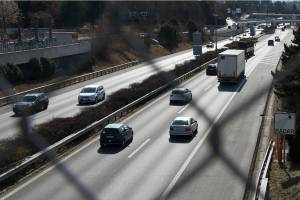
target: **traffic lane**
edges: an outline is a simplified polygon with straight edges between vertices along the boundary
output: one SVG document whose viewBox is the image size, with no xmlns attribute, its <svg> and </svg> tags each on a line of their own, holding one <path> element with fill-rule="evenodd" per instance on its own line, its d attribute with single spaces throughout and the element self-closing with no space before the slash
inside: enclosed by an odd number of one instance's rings
<svg viewBox="0 0 300 200">
<path fill-rule="evenodd" d="M 121 162 L 122 155 L 126 152 L 127 148 L 121 151 L 116 154 L 105 152 L 99 154 L 95 156 L 95 151 L 99 145 L 96 141 L 92 148 L 87 148 L 90 150 L 85 150 L 77 155 L 83 158 L 81 159 L 77 159 L 69 165 L 67 165 L 71 167 L 75 166 L 79 174 L 82 174 L 82 171 L 86 171 L 93 172 L 93 169 L 86 170 L 87 166 L 94 169 L 98 172 L 106 172 L 100 174 L 107 176 L 107 174 L 114 175 L 109 173 L 110 172 L 114 173 L 116 168 L 111 166 L 122 166 L 122 164 L 110 164 L 107 160 L 103 160 L 101 163 L 102 168 L 97 166 L 99 165 L 93 162 L 99 162 L 98 156 L 102 158 L 108 157 L 117 162 Z M 59 174 L 54 170 L 55 177 L 53 182 L 49 181 L 50 179 L 47 178 L 47 183 L 42 185 L 38 183 L 37 186 L 39 188 L 38 191 L 42 191 L 47 190 L 44 194 L 48 194 L 49 190 L 52 190 L 52 196 L 54 192 L 55 194 L 59 188 L 53 183 L 57 183 L 57 185 L 64 180 L 59 179 Z M 134 125 L 135 136 L 133 144 L 130 145 L 128 149 L 132 151 L 131 147 L 136 143 L 140 145 L 146 137 L 149 137 L 149 134 L 146 134 L 140 141 L 139 139 L 141 135 Z M 166 94 L 165 100 L 161 106 L 158 106 L 154 113 L 160 112 L 162 108 L 163 108 L 168 104 L 168 100 L 169 96 Z M 181 108 L 177 106 L 168 106 L 168 109 L 174 110 L 176 112 Z M 153 117 L 151 112 L 147 111 L 146 113 L 149 113 L 150 120 L 144 120 L 148 123 L 152 121 Z M 34 199 L 34 193 L 28 192 L 28 199 Z M 49 189 L 48 187 L 45 187 L 45 185 L 54 185 L 53 189 Z M 211 77 L 212 82 L 216 82 L 215 77 Z M 103 180 L 99 174 L 100 177 L 96 176 L 98 179 Z M 201 88 L 197 82 L 196 86 L 201 89 Z M 89 159 L 91 155 L 95 158 Z M 203 88 L 207 86 L 203 83 Z M 25 199 L 26 196 L 20 195 Z M 153 108 L 147 108 L 153 111 Z M 107 166 L 107 170 L 103 165 Z M 64 183 L 63 186 L 68 183 Z M 143 119 L 141 122 L 144 123 Z M 130 153 L 128 151 L 127 155 Z M 207 84 L 211 84 L 210 82 Z M 136 146 L 133 148 L 137 148 Z M 198 80 L 201 81 L 201 79 Z M 152 129 L 147 129 L 150 130 Z"/>
<path fill-rule="evenodd" d="M 259 79 L 261 84 L 257 85 L 257 78 L 261 75 L 261 71 L 255 69 L 255 73 L 248 79 L 247 83 L 241 91 L 235 98 L 220 120 L 218 129 L 210 135 L 208 141 L 196 155 L 180 179 L 175 188 L 171 193 L 170 199 L 193 199 L 200 195 L 205 199 L 242 199 L 251 162 L 255 147 L 257 135 L 258 134 L 261 121 L 260 115 L 263 111 L 267 96 L 267 91 L 261 97 L 253 99 L 252 103 L 247 101 L 258 91 L 265 86 L 270 84 L 272 80 L 270 73 L 264 73 L 265 76 Z M 260 65 L 263 67 L 269 67 L 266 65 Z M 237 111 L 232 113 L 233 109 Z"/>
<path fill-rule="evenodd" d="M 74 166 L 76 165 L 72 165 L 70 166 Z M 82 156 L 83 158 L 85 157 L 83 156 Z M 197 84 L 198 86 L 198 83 Z M 215 99 L 215 98 L 214 97 L 214 99 Z M 85 162 L 84 161 L 84 163 L 85 163 Z"/>
<path fill-rule="evenodd" d="M 77 88 L 69 92 L 66 92 L 62 95 L 60 95 L 50 98 L 50 102 L 48 110 L 38 113 L 32 116 L 33 124 L 37 124 L 42 123 L 57 117 L 65 117 L 74 115 L 82 110 L 86 108 L 86 106 L 77 106 L 77 96 L 81 88 Z M 127 87 L 129 83 L 127 82 L 133 80 L 137 82 L 141 80 L 146 77 L 142 75 L 146 73 L 143 68 L 139 68 L 135 74 L 136 79 L 133 78 L 131 71 L 127 73 L 114 76 L 110 76 L 110 77 L 101 81 L 97 83 L 99 84 L 106 85 L 108 94 L 123 87 Z M 0 131 L 2 133 L 0 137 L 1 139 L 10 137 L 14 135 L 19 132 L 19 127 L 15 124 L 17 124 L 18 118 L 9 118 L 15 115 L 11 110 L 10 112 L 0 116 L 1 120 Z M 265 45 L 265 41 L 266 41 L 274 36 L 270 35 L 261 38 L 259 43 L 256 46 L 256 54 L 259 55 L 257 50 Z M 169 62 L 160 62 L 159 68 L 160 67 L 165 65 Z M 151 67 L 150 70 L 155 73 L 155 70 Z M 123 84 L 120 84 L 121 80 L 123 81 Z M 228 41 L 224 41 L 225 44 Z M 109 88 L 113 88 L 110 91 Z M 10 120 L 4 120 L 8 118 Z"/>
<path fill-rule="evenodd" d="M 50 96 L 51 97 L 61 94 L 62 94 L 71 90 L 77 89 L 82 87 L 85 85 L 94 83 L 100 81 L 104 79 L 110 78 L 114 76 L 119 74 L 123 74 L 125 72 L 134 71 L 139 68 L 147 66 L 149 62 L 157 64 L 163 64 L 160 62 L 164 62 L 166 61 L 175 59 L 180 63 L 186 59 L 190 59 L 194 57 L 193 54 L 192 49 L 188 49 L 188 50 L 181 51 L 173 54 L 156 58 L 148 62 L 144 62 L 133 67 L 129 68 L 119 71 L 90 80 L 80 83 L 63 88 L 52 92 Z M 12 111 L 11 110 L 11 106 L 3 106 L 1 107 L 0 108 L 0 116 L 4 113 Z M 227 39 L 219 41 L 220 47 L 218 48 L 220 48 L 226 44 L 232 42 Z M 203 45 L 203 52 L 211 51 L 215 49 L 212 48 L 207 48 Z"/>
<path fill-rule="evenodd" d="M 207 143 L 202 148 L 203 150 L 197 152 L 194 158 L 176 184 L 175 188 L 171 191 L 168 199 L 194 199 L 200 196 L 204 199 L 242 199 L 245 188 L 252 157 L 254 153 L 255 145 L 261 122 L 260 116 L 263 112 L 267 97 L 267 92 L 266 87 L 268 88 L 272 82 L 271 70 L 275 70 L 276 65 L 280 57 L 280 50 L 272 50 L 264 58 L 272 57 L 276 62 L 264 63 L 264 59 L 260 60 L 257 65 L 253 73 L 249 78 L 243 89 L 234 99 L 220 120 L 218 131 L 213 132 L 210 136 Z M 264 91 L 261 96 L 254 96 L 260 91 Z M 285 41 L 291 39 L 290 37 L 284 37 Z"/>
<path fill-rule="evenodd" d="M 33 124 L 42 123 L 57 117 L 63 117 L 72 116 L 89 106 L 77 106 L 77 97 L 81 89 L 76 86 L 72 90 L 53 97 L 49 99 L 49 105 L 46 111 L 39 112 L 31 116 Z M 114 92 L 123 87 L 127 87 L 130 83 L 134 83 L 138 80 L 142 80 L 156 72 L 151 66 L 147 66 L 138 68 L 134 73 L 130 71 L 113 76 L 108 77 L 110 78 L 103 77 L 101 81 L 95 83 L 95 79 L 94 82 L 88 84 L 100 84 L 104 85 L 108 93 Z M 0 139 L 10 137 L 16 134 L 18 129 L 17 123 L 19 119 L 12 111 L 5 108 L 7 112 L 0 115 L 1 120 L 0 129 Z M 156 66 L 162 70 L 168 70 L 174 67 L 173 64 L 179 62 L 177 58 L 171 65 L 169 60 L 167 66 L 167 62 L 162 61 Z M 183 60 L 183 57 L 179 58 Z"/>
<path fill-rule="evenodd" d="M 168 166 L 176 167 L 177 165 L 172 163 L 172 160 L 167 160 L 165 166 L 162 162 L 166 159 L 165 157 L 170 157 L 173 155 L 167 155 L 163 158 L 159 159 L 159 165 L 155 163 L 155 172 L 151 167 L 151 170 L 148 168 L 144 170 L 144 173 L 140 171 L 140 175 L 143 175 L 142 179 L 136 179 L 136 181 L 131 182 L 135 186 L 134 188 L 129 186 L 131 184 L 126 184 L 125 188 L 117 192 L 117 194 L 111 192 L 113 188 L 120 188 L 123 186 L 112 184 L 112 187 L 106 184 L 104 185 L 108 188 L 103 190 L 102 194 L 108 199 L 119 199 L 123 197 L 127 199 L 145 199 L 145 195 L 147 199 L 157 199 L 156 195 L 161 193 L 164 187 L 165 183 L 160 179 L 163 177 L 167 177 L 163 179 L 168 179 L 169 176 L 165 176 L 168 172 L 173 171 L 174 168 L 168 170 Z M 210 100 L 199 108 L 205 108 L 205 112 L 207 110 L 208 116 L 212 119 L 216 118 L 209 115 L 214 112 L 206 105 L 210 105 L 208 103 L 219 111 L 223 109 L 224 103 L 224 98 L 215 97 L 209 99 L 217 99 L 222 102 L 216 103 Z M 197 111 L 193 106 L 189 106 L 187 110 L 180 114 L 186 116 L 188 112 L 188 116 L 193 116 L 198 115 L 203 113 Z M 118 180 L 132 180 L 127 174 L 129 173 L 124 173 L 123 175 L 116 177 L 116 181 L 112 181 L 113 184 Z M 150 152 L 152 150 L 160 145 L 153 144 L 153 148 L 149 146 L 142 152 L 141 157 L 149 157 L 145 152 L 148 148 Z M 178 159 L 187 157 L 187 155 L 183 156 L 179 153 L 174 153 L 174 157 L 179 157 Z M 200 124 L 204 125 L 208 121 L 204 120 L 204 121 L 198 118 L 198 121 L 200 121 Z M 149 166 L 146 162 L 148 161 L 145 160 L 137 162 L 145 164 L 145 166 Z M 218 91 L 216 87 L 212 87 L 209 91 L 214 90 Z M 177 150 L 181 153 L 185 151 L 176 147 Z M 136 192 L 128 194 L 128 191 L 132 191 L 133 190 Z M 222 107 L 216 108 L 216 105 L 222 105 Z M 203 129 L 198 132 L 203 134 Z M 220 93 L 223 94 L 233 94 L 231 93 Z M 143 181 L 143 184 L 137 184 L 142 181 Z M 149 163 L 153 162 L 150 159 Z M 163 139 L 158 141 L 164 141 Z M 241 92 L 244 90 L 242 88 Z M 251 71 L 248 75 L 250 75 Z M 132 167 L 133 169 L 136 167 Z M 180 199 L 184 199 L 183 197 Z"/>
<path fill-rule="evenodd" d="M 182 61 L 186 59 L 190 59 L 194 57 L 190 52 L 181 55 L 176 57 L 176 59 L 159 61 L 155 66 L 157 69 L 154 68 L 150 65 L 136 69 L 134 72 L 130 71 L 108 76 L 110 77 L 102 77 L 100 81 L 91 83 L 89 80 L 89 84 L 99 84 L 104 85 L 108 94 L 118 90 L 119 89 L 127 86 L 132 83 L 141 81 L 148 77 L 157 72 L 156 70 L 168 70 L 173 69 L 176 63 L 182 63 Z M 50 97 L 48 109 L 45 111 L 37 113 L 32 116 L 31 117 L 33 125 L 42 123 L 57 117 L 66 117 L 75 115 L 88 106 L 77 106 L 77 97 L 80 91 L 81 87 L 74 86 L 72 90 L 53 97 Z M 12 111 L 10 111 L 1 115 L 0 114 L 1 119 L 0 132 L 1 133 L 0 138 L 1 139 L 7 138 L 15 135 L 19 132 L 17 124 L 18 120 Z M 221 42 L 220 47 L 228 42 L 228 40 Z M 203 52 L 207 51 L 205 47 Z M 60 91 L 56 91 L 55 93 L 60 93 Z"/>
</svg>

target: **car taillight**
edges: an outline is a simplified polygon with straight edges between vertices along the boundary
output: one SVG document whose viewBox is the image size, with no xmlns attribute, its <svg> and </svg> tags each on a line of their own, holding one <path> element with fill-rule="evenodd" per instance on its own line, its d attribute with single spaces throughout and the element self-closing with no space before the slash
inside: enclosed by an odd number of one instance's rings
<svg viewBox="0 0 300 200">
<path fill-rule="evenodd" d="M 191 128 L 187 128 L 184 130 L 188 131 L 191 131 Z"/>
</svg>

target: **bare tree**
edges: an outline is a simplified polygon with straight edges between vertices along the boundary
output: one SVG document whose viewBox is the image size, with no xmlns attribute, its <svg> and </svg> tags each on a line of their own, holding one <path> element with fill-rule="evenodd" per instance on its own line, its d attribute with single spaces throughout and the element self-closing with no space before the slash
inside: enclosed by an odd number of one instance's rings
<svg viewBox="0 0 300 200">
<path fill-rule="evenodd" d="M 6 33 L 6 29 L 8 24 L 12 24 L 16 23 L 19 15 L 19 10 L 18 5 L 16 2 L 12 1 L 0 1 L 0 19 L 2 26 L 2 30 L 3 30 L 1 34 L 1 39 L 3 39 L 3 38 Z"/>
</svg>

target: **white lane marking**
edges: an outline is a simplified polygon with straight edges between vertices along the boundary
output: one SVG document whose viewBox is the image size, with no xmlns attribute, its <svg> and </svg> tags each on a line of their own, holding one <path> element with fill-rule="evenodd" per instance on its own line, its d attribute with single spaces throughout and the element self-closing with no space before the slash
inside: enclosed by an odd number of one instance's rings
<svg viewBox="0 0 300 200">
<path fill-rule="evenodd" d="M 213 86 L 211 85 L 210 85 L 203 90 L 206 91 Z"/>
<path fill-rule="evenodd" d="M 199 142 L 193 151 L 185 162 L 186 162 L 186 167 L 182 166 L 183 170 L 178 171 L 178 172 L 162 195 L 160 199 L 165 199 L 170 191 L 171 191 L 177 181 L 182 174 L 189 163 L 194 156 L 195 154 L 201 146 L 205 139 L 207 138 L 208 134 L 212 128 L 212 124 L 207 131 L 204 135 L 204 136 Z M 6 199 L 19 191 L 36 180 L 50 171 L 55 168 L 56 165 L 53 165 L 34 176 L 16 188 L 15 188 L 10 192 L 0 198 Z M 59 163 L 63 162 L 67 160 L 78 153 L 82 150 L 86 148 L 94 142 L 100 138 L 97 137 L 92 140 L 83 146 L 66 156 L 59 161 Z M 132 118 L 139 113 L 143 111 L 166 96 L 170 94 L 166 93 L 167 94 L 163 95 L 159 98 L 154 101 L 147 106 L 130 116 L 126 119 L 122 122 L 124 122 Z M 233 94 L 233 95 L 219 114 L 213 124 L 216 122 L 232 100 L 236 93 Z M 195 76 L 185 83 L 186 84 L 193 80 L 198 76 Z M 237 89 L 238 91 L 243 84 L 241 84 Z"/>
<path fill-rule="evenodd" d="M 29 177 L 29 179 L 27 181 L 16 188 L 2 197 L 0 195 L 0 199 L 6 199 L 13 195 L 22 189 L 29 185 L 36 180 L 47 173 L 55 168 L 57 164 L 54 165 L 52 165 L 48 168 L 39 173 L 38 171 L 38 174 L 31 177 Z M 97 140 L 99 140 L 99 138 L 97 137 L 95 138 L 89 142 L 82 146 L 78 149 L 74 151 L 68 155 L 59 160 L 58 163 L 61 163 L 67 160 L 71 157 L 78 153 L 89 146 Z"/>
<path fill-rule="evenodd" d="M 162 194 L 160 198 L 160 200 L 165 200 L 183 173 L 193 158 L 208 136 L 212 129 L 214 124 L 219 120 L 221 116 L 225 111 L 230 104 L 233 99 L 237 93 L 237 92 L 243 85 L 243 83 L 242 83 L 228 101 L 223 108 L 219 113 L 213 122 L 210 126 L 208 130 L 206 131 L 204 135 L 201 139 L 197 144 L 189 156 L 182 165 L 179 170 L 175 176 L 172 180 L 170 184 L 168 185 L 166 189 Z"/>
<path fill-rule="evenodd" d="M 133 157 L 136 153 L 144 147 L 151 139 L 149 138 L 141 144 L 136 150 L 131 153 L 128 157 L 129 158 Z"/>
<path fill-rule="evenodd" d="M 179 114 L 186 109 L 189 105 L 188 103 L 187 105 L 186 105 L 181 109 L 177 112 Z"/>
<path fill-rule="evenodd" d="M 50 171 L 55 168 L 56 165 L 53 165 L 48 168 L 37 174 L 32 177 L 29 177 L 27 181 L 24 183 L 18 186 L 16 187 L 18 188 L 13 188 L 11 192 L 9 192 L 5 195 L 2 197 L 1 195 L 0 198 L 6 199 L 13 195 L 22 189 L 29 185 L 36 180 L 46 174 Z M 146 106 L 142 108 L 128 117 L 121 122 L 126 123 L 124 122 L 128 121 L 134 117 L 147 109 L 156 103 L 164 98 L 169 95 L 169 92 L 167 92 Z M 71 157 L 75 155 L 81 151 L 86 148 L 94 142 L 95 142 L 100 139 L 97 137 L 96 137 L 86 144 L 78 149 L 74 151 L 68 155 L 62 158 L 59 162 L 59 163 L 63 162 L 67 160 Z M 185 85 L 189 83 L 195 79 L 199 77 L 197 76 L 195 76 L 185 82 L 184 83 L 183 85 Z M 201 75 L 202 73 L 200 72 L 199 74 Z"/>
</svg>

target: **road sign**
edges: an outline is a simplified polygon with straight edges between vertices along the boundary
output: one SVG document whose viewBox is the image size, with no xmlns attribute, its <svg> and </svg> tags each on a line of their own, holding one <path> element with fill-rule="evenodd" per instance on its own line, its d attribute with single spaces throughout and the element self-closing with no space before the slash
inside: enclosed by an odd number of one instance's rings
<svg viewBox="0 0 300 200">
<path fill-rule="evenodd" d="M 193 55 L 197 56 L 201 56 L 202 54 L 202 45 L 193 45 Z"/>
<path fill-rule="evenodd" d="M 250 28 L 250 36 L 255 36 L 255 29 L 254 25 L 251 25 Z"/>
<path fill-rule="evenodd" d="M 278 113 L 274 113 L 275 123 L 275 133 L 281 135 L 295 135 L 296 133 L 295 128 L 296 114 L 294 113 L 280 112 L 276 112 Z"/>
<path fill-rule="evenodd" d="M 202 45 L 202 37 L 200 32 L 194 32 L 193 35 L 193 45 Z"/>
</svg>

